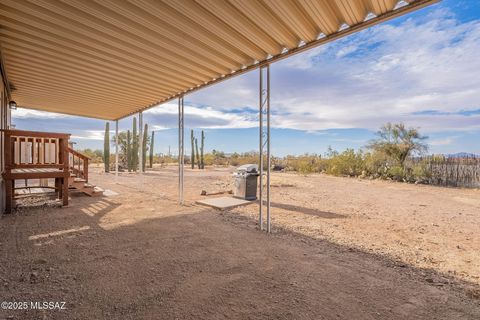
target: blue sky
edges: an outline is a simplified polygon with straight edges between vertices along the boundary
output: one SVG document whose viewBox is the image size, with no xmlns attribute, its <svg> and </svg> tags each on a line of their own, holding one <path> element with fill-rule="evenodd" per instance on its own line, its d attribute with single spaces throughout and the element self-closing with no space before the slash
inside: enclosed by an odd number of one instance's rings
<svg viewBox="0 0 480 320">
<path fill-rule="evenodd" d="M 337 150 L 363 147 L 374 135 L 375 131 L 386 122 L 403 122 L 429 136 L 428 142 L 431 153 L 480 152 L 480 13 L 480 0 L 445 0 L 437 4 L 342 39 L 275 63 L 271 67 L 272 149 L 274 155 L 313 153 L 323 154 L 330 145 Z M 194 128 L 198 134 L 203 128 L 206 133 L 206 148 L 234 152 L 252 151 L 258 148 L 257 108 L 258 104 L 258 70 L 199 91 L 185 97 L 185 118 L 187 130 Z M 78 148 L 102 148 L 104 121 L 19 109 L 13 112 L 13 123 L 20 129 L 47 131 L 70 132 Z M 166 103 L 144 113 L 144 119 L 156 132 L 156 153 L 177 152 L 176 103 Z M 121 131 L 131 128 L 131 117 L 119 122 Z"/>
</svg>

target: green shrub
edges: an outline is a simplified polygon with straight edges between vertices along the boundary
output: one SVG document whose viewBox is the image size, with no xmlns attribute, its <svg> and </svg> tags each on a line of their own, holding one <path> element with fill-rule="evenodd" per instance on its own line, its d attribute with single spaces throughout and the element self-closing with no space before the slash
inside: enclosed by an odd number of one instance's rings
<svg viewBox="0 0 480 320">
<path fill-rule="evenodd" d="M 341 153 L 337 153 L 332 156 L 328 161 L 326 173 L 338 176 L 360 176 L 365 169 L 365 165 L 364 156 L 362 151 L 355 152 L 355 150 L 351 149 L 347 149 Z"/>
<path fill-rule="evenodd" d="M 394 180 L 399 181 L 403 181 L 405 177 L 405 171 L 403 167 L 397 165 L 390 167 L 388 170 L 388 177 L 393 179 Z"/>
<path fill-rule="evenodd" d="M 288 170 L 295 171 L 304 174 L 325 172 L 327 168 L 327 160 L 318 155 L 314 154 L 310 155 L 311 154 L 307 154 L 300 156 L 286 156 L 283 161 L 277 160 L 277 164 L 282 165 Z"/>
<path fill-rule="evenodd" d="M 366 175 L 367 175 L 373 178 L 387 178 L 391 160 L 389 158 L 385 153 L 379 152 L 369 152 L 364 155 L 365 167 Z"/>
</svg>

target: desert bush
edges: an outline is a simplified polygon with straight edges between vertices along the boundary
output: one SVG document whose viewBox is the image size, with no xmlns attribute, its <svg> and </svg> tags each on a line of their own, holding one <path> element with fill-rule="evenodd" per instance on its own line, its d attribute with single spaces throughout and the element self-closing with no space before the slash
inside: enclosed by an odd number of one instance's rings
<svg viewBox="0 0 480 320">
<path fill-rule="evenodd" d="M 259 160 L 259 152 L 255 152 L 251 151 L 253 152 L 239 153 L 234 153 L 229 157 L 227 162 L 229 165 L 236 166 L 240 166 L 245 164 L 256 163 L 258 164 Z M 264 159 L 264 163 L 266 164 L 266 159 Z"/>
<path fill-rule="evenodd" d="M 87 148 L 88 149 L 79 150 L 77 151 L 87 156 L 92 160 L 88 161 L 91 163 L 103 163 L 103 151 L 98 149 L 96 150 L 89 149 Z"/>
<path fill-rule="evenodd" d="M 206 153 L 204 156 L 204 165 L 210 165 L 208 166 L 215 165 L 228 165 L 228 161 L 227 157 L 224 152 L 215 150 L 211 150 L 213 151 L 210 153 Z"/>
<path fill-rule="evenodd" d="M 347 149 L 340 153 L 334 153 L 329 160 L 328 158 L 326 173 L 338 176 L 360 176 L 365 169 L 365 161 L 363 152 L 360 149 L 357 153 L 352 149 Z"/>
<path fill-rule="evenodd" d="M 387 172 L 388 178 L 390 178 L 397 181 L 404 181 L 406 175 L 405 170 L 402 166 L 398 165 L 393 165 L 395 166 L 390 167 Z"/>
<path fill-rule="evenodd" d="M 316 173 L 324 172 L 327 168 L 325 160 L 320 156 L 315 154 L 305 154 L 300 156 L 292 156 L 290 155 L 285 157 L 283 161 L 277 161 L 278 163 L 286 168 L 286 170 L 295 171 L 303 174 Z"/>
<path fill-rule="evenodd" d="M 388 157 L 385 153 L 381 152 L 368 152 L 364 154 L 365 170 L 365 174 L 363 175 L 369 176 L 373 178 L 385 178 L 391 165 Z"/>
<path fill-rule="evenodd" d="M 163 165 L 165 164 L 178 163 L 178 159 L 176 156 L 165 154 L 156 154 L 153 159 L 153 163 L 157 164 L 161 164 Z"/>
<path fill-rule="evenodd" d="M 417 183 L 428 183 L 432 175 L 429 169 L 429 162 L 423 158 L 421 161 L 409 163 L 408 160 L 406 165 L 405 180 L 406 182 Z"/>
</svg>

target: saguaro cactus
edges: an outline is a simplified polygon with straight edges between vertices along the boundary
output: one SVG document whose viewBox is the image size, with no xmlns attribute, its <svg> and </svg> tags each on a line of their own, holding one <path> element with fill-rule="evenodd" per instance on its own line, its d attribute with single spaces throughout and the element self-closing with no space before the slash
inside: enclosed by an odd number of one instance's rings
<svg viewBox="0 0 480 320">
<path fill-rule="evenodd" d="M 143 138 L 142 143 L 143 141 L 142 152 L 142 167 L 144 173 L 145 171 L 146 165 L 147 147 L 148 146 L 147 142 L 148 138 L 148 124 L 145 123 L 144 128 L 143 134 Z"/>
<path fill-rule="evenodd" d="M 138 151 L 139 147 L 138 144 L 137 125 L 136 117 L 133 117 L 133 125 L 132 132 L 133 130 L 132 139 L 132 169 L 135 173 L 137 171 L 138 163 Z"/>
<path fill-rule="evenodd" d="M 152 131 L 151 139 L 150 143 L 149 156 L 149 167 L 152 168 L 153 168 L 153 164 L 154 148 L 154 131 Z"/>
<path fill-rule="evenodd" d="M 191 168 L 194 169 L 195 165 L 195 153 L 194 144 L 195 140 L 193 128 L 191 131 Z"/>
<path fill-rule="evenodd" d="M 103 157 L 104 162 L 105 172 L 109 173 L 110 163 L 110 147 L 109 128 L 109 122 L 106 122 L 104 140 L 104 153 Z"/>
<path fill-rule="evenodd" d="M 131 133 L 129 129 L 127 132 L 126 151 L 127 164 L 128 172 L 131 172 L 132 170 L 132 154 L 131 137 Z"/>
<path fill-rule="evenodd" d="M 204 169 L 204 143 L 205 137 L 203 129 L 201 132 L 201 138 L 200 155 L 200 165 L 201 169 Z"/>
<path fill-rule="evenodd" d="M 199 155 L 198 142 L 197 138 L 195 138 L 195 142 L 196 156 L 198 169 L 201 169 L 200 164 L 200 159 Z"/>
</svg>

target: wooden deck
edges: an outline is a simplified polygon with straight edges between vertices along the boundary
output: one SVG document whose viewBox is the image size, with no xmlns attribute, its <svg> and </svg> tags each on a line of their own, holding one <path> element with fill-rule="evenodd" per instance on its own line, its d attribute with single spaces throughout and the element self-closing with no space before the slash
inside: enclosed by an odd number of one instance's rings
<svg viewBox="0 0 480 320">
<path fill-rule="evenodd" d="M 101 190 L 88 183 L 88 157 L 69 147 L 70 134 L 40 132 L 17 130 L 2 130 L 5 141 L 5 170 L 1 173 L 6 183 L 6 213 L 10 213 L 14 204 L 16 196 L 16 191 L 21 189 L 44 188 L 54 189 L 59 199 L 61 199 L 63 205 L 68 205 L 68 197 L 69 189 L 75 189 L 92 196 L 101 194 Z M 28 181 L 33 179 L 40 179 L 40 184 L 36 186 L 29 185 L 25 181 L 25 186 L 17 187 L 15 181 L 22 180 Z M 54 186 L 48 186 L 48 181 L 54 179 Z M 25 195 L 29 192 L 20 192 Z"/>
</svg>

